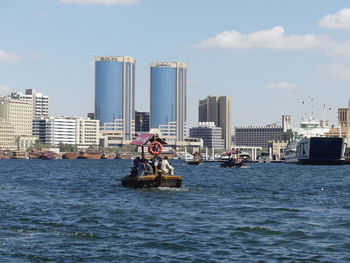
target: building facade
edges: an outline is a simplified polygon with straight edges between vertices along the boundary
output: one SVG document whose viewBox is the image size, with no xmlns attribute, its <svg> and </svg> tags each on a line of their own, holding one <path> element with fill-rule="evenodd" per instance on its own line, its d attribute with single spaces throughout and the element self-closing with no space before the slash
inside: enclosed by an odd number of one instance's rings
<svg viewBox="0 0 350 263">
<path fill-rule="evenodd" d="M 76 145 L 80 148 L 87 148 L 90 146 L 95 145 L 99 145 L 99 133 L 100 128 L 99 121 L 97 120 L 93 120 L 89 118 L 76 118 Z"/>
<path fill-rule="evenodd" d="M 187 64 L 180 62 L 165 62 L 163 63 L 151 63 L 150 68 L 151 66 L 150 80 L 151 84 L 150 107 L 150 128 L 159 129 L 164 136 L 171 136 L 180 141 L 184 141 L 186 136 L 187 122 Z"/>
<path fill-rule="evenodd" d="M 349 127 L 349 109 L 347 108 L 339 108 L 338 111 L 338 122 L 339 126 L 343 128 L 344 127 Z"/>
<path fill-rule="evenodd" d="M 283 130 L 284 129 L 280 126 L 264 126 L 256 127 L 251 126 L 247 127 L 236 127 L 235 129 L 236 143 L 237 146 L 246 146 L 261 147 L 267 149 L 269 141 L 279 138 L 284 135 Z"/>
<path fill-rule="evenodd" d="M 223 138 L 222 140 L 222 128 L 220 127 L 216 127 L 214 123 L 212 122 L 200 122 L 198 126 L 199 127 L 194 127 L 190 128 L 190 137 L 193 138 L 201 138 L 203 141 L 203 146 L 205 147 L 217 149 L 225 149 L 225 142 Z"/>
<path fill-rule="evenodd" d="M 103 57 L 99 56 L 95 58 L 95 119 L 99 120 L 100 122 L 101 129 L 119 129 L 122 139 L 131 140 L 135 132 L 134 122 L 135 118 L 135 65 L 136 61 L 131 57 L 125 56 L 121 57 L 117 56 L 109 56 Z"/>
<path fill-rule="evenodd" d="M 27 102 L 31 102 L 33 106 L 33 118 L 49 116 L 49 97 L 41 93 L 37 93 L 35 89 L 26 89 L 24 94 L 20 92 L 13 93 L 11 94 L 11 98 Z"/>
<path fill-rule="evenodd" d="M 208 96 L 207 98 L 199 101 L 199 117 L 198 115 L 199 122 L 214 122 L 216 126 L 222 128 L 222 137 L 225 141 L 225 149 L 231 149 L 232 129 L 231 131 L 232 123 L 232 117 L 231 113 L 232 103 L 232 98 L 229 96 Z"/>
<path fill-rule="evenodd" d="M 0 97 L 0 118 L 10 123 L 14 126 L 14 132 L 15 136 L 28 135 L 32 135 L 32 130 L 33 110 L 33 106 L 31 102 L 22 101 L 14 99 L 10 97 Z"/>
<path fill-rule="evenodd" d="M 38 137 L 41 143 L 50 145 L 57 146 L 61 143 L 66 144 L 76 144 L 76 121 L 74 118 L 64 117 L 41 117 L 33 120 L 33 135 Z"/>
<path fill-rule="evenodd" d="M 150 121 L 149 123 L 150 117 L 150 113 L 148 112 L 141 112 L 135 111 L 135 132 L 140 133 L 144 132 L 148 132 L 150 129 Z"/>
<path fill-rule="evenodd" d="M 0 119 L 0 150 L 17 150 L 16 138 L 15 133 L 15 129 L 13 124 L 8 121 L 3 120 L 5 119 Z"/>
</svg>

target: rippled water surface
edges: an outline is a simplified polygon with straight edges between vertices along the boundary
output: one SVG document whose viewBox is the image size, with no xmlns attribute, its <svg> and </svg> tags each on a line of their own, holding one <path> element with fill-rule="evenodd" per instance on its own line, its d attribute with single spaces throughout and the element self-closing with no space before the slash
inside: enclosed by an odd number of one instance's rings
<svg viewBox="0 0 350 263">
<path fill-rule="evenodd" d="M 230 262 L 350 262 L 350 166 L 305 166 L 281 164 L 251 164 L 247 167 L 239 169 L 220 168 L 218 163 L 208 163 L 198 166 L 189 166 L 180 161 L 173 161 L 177 174 L 183 175 L 184 181 L 181 189 L 136 189 L 122 188 L 119 180 L 128 173 L 131 162 L 124 160 L 0 160 L 0 262 Z"/>
</svg>

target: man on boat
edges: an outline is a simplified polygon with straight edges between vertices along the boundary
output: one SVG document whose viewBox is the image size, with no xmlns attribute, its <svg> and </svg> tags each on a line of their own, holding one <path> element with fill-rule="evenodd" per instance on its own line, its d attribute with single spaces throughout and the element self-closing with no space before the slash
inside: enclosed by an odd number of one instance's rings
<svg viewBox="0 0 350 263">
<path fill-rule="evenodd" d="M 144 174 L 146 175 L 153 174 L 153 169 L 151 165 L 150 164 L 146 158 L 144 161 Z"/>
<path fill-rule="evenodd" d="M 161 163 L 161 167 L 163 174 L 175 175 L 174 174 L 174 170 L 173 165 L 172 167 L 168 161 L 168 157 L 166 156 L 165 156 Z"/>
</svg>

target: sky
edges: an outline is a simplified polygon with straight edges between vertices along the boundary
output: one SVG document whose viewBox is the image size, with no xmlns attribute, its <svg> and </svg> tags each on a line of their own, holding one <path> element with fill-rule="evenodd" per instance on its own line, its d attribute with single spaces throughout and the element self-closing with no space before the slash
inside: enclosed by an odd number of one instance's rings
<svg viewBox="0 0 350 263">
<path fill-rule="evenodd" d="M 326 118 L 336 125 L 337 108 L 347 107 L 350 96 L 350 0 L 345 0 L 185 0 L 0 0 L 0 95 L 7 95 L 13 92 L 34 89 L 50 97 L 50 114 L 56 116 L 83 116 L 94 111 L 94 56 L 131 56 L 136 59 L 136 111 L 150 111 L 150 63 L 180 61 L 188 64 L 187 103 L 188 127 L 196 126 L 198 119 L 198 101 L 208 96 L 232 96 L 232 126 L 262 126 L 280 122 L 282 114 L 293 115 L 293 125 L 298 125 L 300 119 L 310 112 L 318 119 Z M 313 103 L 307 104 L 308 99 Z"/>
</svg>

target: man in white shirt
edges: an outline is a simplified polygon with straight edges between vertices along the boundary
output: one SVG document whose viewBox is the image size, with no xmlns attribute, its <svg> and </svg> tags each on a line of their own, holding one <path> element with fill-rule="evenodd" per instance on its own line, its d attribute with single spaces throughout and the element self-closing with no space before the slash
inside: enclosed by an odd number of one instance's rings
<svg viewBox="0 0 350 263">
<path fill-rule="evenodd" d="M 174 175 L 174 168 L 170 165 L 168 161 L 168 157 L 166 155 L 162 161 L 161 160 L 161 164 L 162 172 L 165 174 Z"/>
</svg>

